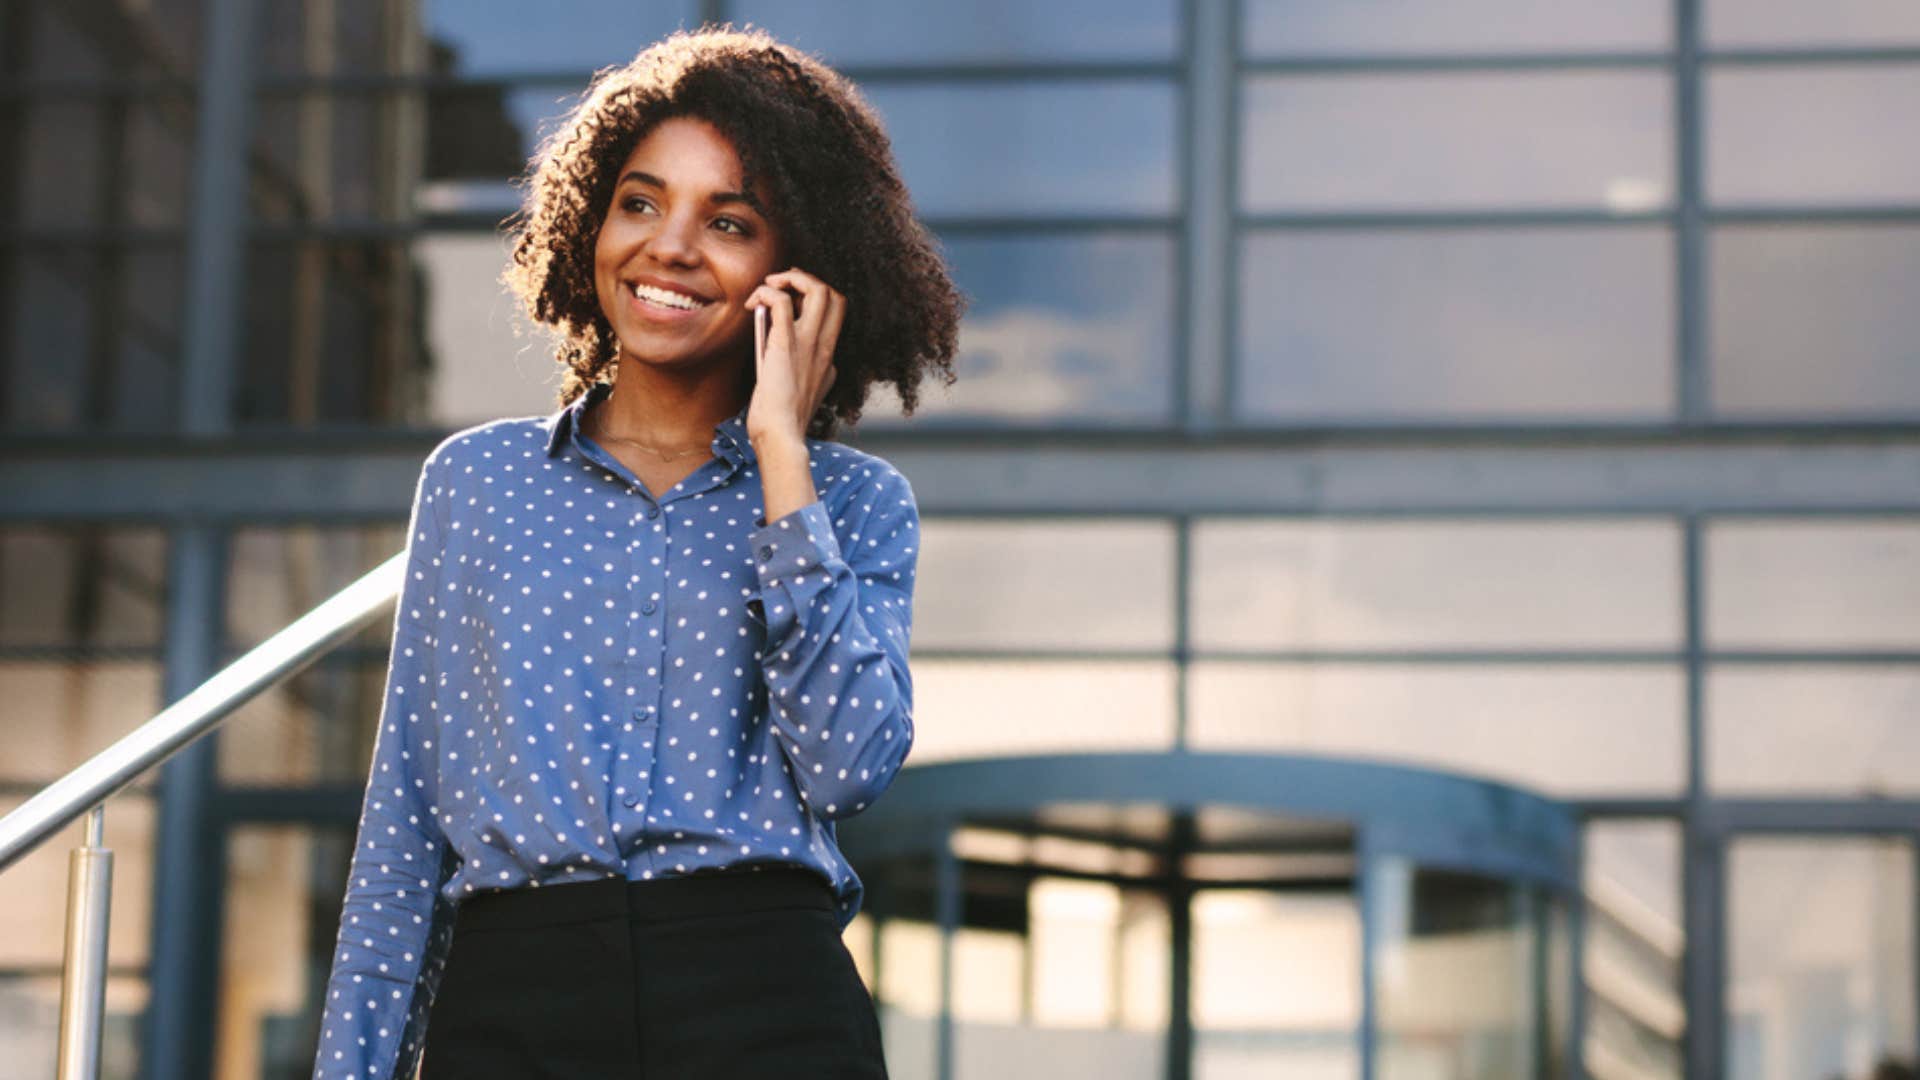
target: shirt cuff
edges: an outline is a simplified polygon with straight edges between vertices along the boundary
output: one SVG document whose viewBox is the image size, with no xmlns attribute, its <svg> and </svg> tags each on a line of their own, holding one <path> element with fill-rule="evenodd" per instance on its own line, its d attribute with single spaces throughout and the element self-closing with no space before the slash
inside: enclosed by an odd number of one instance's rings
<svg viewBox="0 0 1920 1080">
<path fill-rule="evenodd" d="M 760 589 L 777 588 L 784 580 L 798 577 L 842 557 L 825 505 L 816 499 L 778 519 L 757 527 L 748 535 L 756 567 Z"/>
</svg>

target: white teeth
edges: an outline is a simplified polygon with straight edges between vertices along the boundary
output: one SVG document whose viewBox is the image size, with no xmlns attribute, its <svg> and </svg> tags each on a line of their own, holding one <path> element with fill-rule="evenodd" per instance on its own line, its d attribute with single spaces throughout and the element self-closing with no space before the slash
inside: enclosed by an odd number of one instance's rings
<svg viewBox="0 0 1920 1080">
<path fill-rule="evenodd" d="M 705 302 L 694 301 L 690 298 L 678 293 L 653 287 L 635 282 L 632 287 L 633 294 L 638 298 L 666 306 L 687 310 L 692 310 L 705 306 Z"/>
</svg>

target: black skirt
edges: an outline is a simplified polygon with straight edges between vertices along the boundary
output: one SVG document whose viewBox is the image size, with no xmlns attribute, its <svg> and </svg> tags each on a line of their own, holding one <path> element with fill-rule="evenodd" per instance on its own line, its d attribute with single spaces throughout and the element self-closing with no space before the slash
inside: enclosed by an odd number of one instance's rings
<svg viewBox="0 0 1920 1080">
<path fill-rule="evenodd" d="M 886 1073 L 875 1006 L 840 935 L 833 894 L 823 878 L 799 866 L 773 866 L 637 881 L 612 878 L 478 895 L 459 906 L 444 975 L 429 1016 L 419 1080 L 601 1080 L 755 1080 L 794 1076 L 824 1080 L 884 1080 Z"/>
</svg>

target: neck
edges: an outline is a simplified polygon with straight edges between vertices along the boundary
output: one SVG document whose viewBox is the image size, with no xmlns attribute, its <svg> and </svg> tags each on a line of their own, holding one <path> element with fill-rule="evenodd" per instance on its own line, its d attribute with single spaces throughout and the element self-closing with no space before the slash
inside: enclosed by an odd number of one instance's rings
<svg viewBox="0 0 1920 1080">
<path fill-rule="evenodd" d="M 595 408 L 597 430 L 666 448 L 703 444 L 712 438 L 714 427 L 734 414 L 749 400 L 750 389 L 742 390 L 738 372 L 715 370 L 711 365 L 682 375 L 622 354 L 611 394 Z"/>
</svg>

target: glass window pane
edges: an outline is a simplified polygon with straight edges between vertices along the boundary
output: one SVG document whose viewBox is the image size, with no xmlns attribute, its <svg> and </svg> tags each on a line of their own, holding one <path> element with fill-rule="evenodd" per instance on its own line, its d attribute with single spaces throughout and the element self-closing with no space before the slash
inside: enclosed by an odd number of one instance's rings
<svg viewBox="0 0 1920 1080">
<path fill-rule="evenodd" d="M 128 226 L 179 226 L 184 222 L 196 118 L 194 99 L 184 94 L 160 91 L 135 100 L 116 98 L 73 100 L 30 98 L 6 106 L 6 118 L 19 124 L 15 156 L 9 164 L 13 186 L 1 208 L 7 222 L 31 226 L 90 226 L 105 230 Z M 117 162 L 122 159 L 139 163 L 131 168 Z"/>
<path fill-rule="evenodd" d="M 1862 225 L 1797 224 L 1717 227 L 1710 237 L 1710 387 L 1714 410 L 1725 417 L 1820 416 L 1920 416 L 1920 308 L 1913 303 L 1914 283 L 1920 280 L 1920 227 L 1888 224 Z"/>
<path fill-rule="evenodd" d="M 1073 215 L 1170 213 L 1176 196 L 1174 85 L 1160 80 L 1076 80 L 1069 82 L 953 86 L 875 85 L 864 88 L 883 118 L 918 211 L 933 216 L 1010 217 L 1037 214 Z"/>
<path fill-rule="evenodd" d="M 1032 60 L 1148 60 L 1173 58 L 1179 34 L 1179 15 L 1174 0 L 1052 0 L 1041 5 L 1020 0 L 977 0 L 964 4 L 903 4 L 890 0 L 738 0 L 727 8 L 732 19 L 769 28 L 774 35 L 837 65 Z"/>
<path fill-rule="evenodd" d="M 1110 422 L 1164 422 L 1172 412 L 1175 341 L 1175 241 L 1170 235 L 1044 235 L 950 238 L 942 241 L 957 284 L 971 302 L 962 325 L 955 370 L 959 380 L 950 388 L 932 379 L 921 385 L 921 400 L 911 424 L 938 424 L 941 420 L 1059 425 Z M 899 397 L 889 385 L 875 386 L 861 425 L 880 428 L 901 422 Z"/>
<path fill-rule="evenodd" d="M 1632 226 L 1481 231 L 1447 228 L 1393 231 L 1334 229 L 1264 231 L 1242 242 L 1235 407 L 1248 420 L 1302 421 L 1405 418 L 1638 420 L 1667 418 L 1673 412 L 1673 298 L 1670 234 L 1665 228 Z"/>
<path fill-rule="evenodd" d="M 1798 0 L 1704 0 L 1702 7 L 1703 36 L 1710 45 L 1725 48 L 1750 47 L 1821 47 L 1842 46 L 1893 47 L 1920 44 L 1920 6 L 1909 0 L 1823 0 L 1817 5 Z"/>
<path fill-rule="evenodd" d="M 1385 861 L 1369 905 L 1372 916 L 1371 963 L 1383 976 L 1376 981 L 1379 1073 L 1387 1077 L 1424 1077 L 1439 1080 L 1541 1076 L 1539 1035 L 1533 1009 L 1542 990 L 1533 958 L 1542 925 L 1537 903 L 1525 884 L 1415 866 L 1396 858 Z"/>
<path fill-rule="evenodd" d="M 229 649 L 237 651 L 256 646 L 404 548 L 407 508 L 402 504 L 393 523 L 359 528 L 239 528 L 230 535 L 227 567 L 225 640 Z M 350 641 L 364 649 L 385 650 L 390 644 L 394 625 L 390 617 L 372 623 Z"/>
<path fill-rule="evenodd" d="M 1247 80 L 1242 97 L 1244 154 L 1240 172 L 1241 207 L 1252 212 L 1590 208 L 1629 212 L 1665 207 L 1671 201 L 1671 79 L 1656 71 L 1568 71 L 1263 75 Z"/>
<path fill-rule="evenodd" d="M 426 0 L 424 22 L 437 68 L 464 75 L 533 71 L 593 70 L 624 62 L 677 28 L 695 28 L 699 5 L 691 0 L 649 0 L 644 4 L 625 0 L 544 0 L 537 16 L 530 16 L 523 0 Z"/>
<path fill-rule="evenodd" d="M 1706 526 L 1707 582 L 1707 640 L 1713 648 L 1920 649 L 1920 519 L 1713 521 Z"/>
<path fill-rule="evenodd" d="M 221 731 L 218 743 L 219 774 L 224 783 L 250 785 L 365 784 L 370 768 L 375 730 L 383 699 L 387 657 L 382 652 L 372 657 L 329 655 L 243 705 Z"/>
<path fill-rule="evenodd" d="M 13 431 L 165 432 L 177 425 L 184 302 L 184 258 L 174 244 L 134 247 L 110 245 L 31 245 L 0 251 L 0 365 L 4 365 L 5 424 Z"/>
<path fill-rule="evenodd" d="M 1920 112 L 1920 64 L 1828 65 L 1727 67 L 1709 71 L 1706 84 L 1706 187 L 1709 200 L 1722 204 L 1783 202 L 1820 204 L 1911 203 L 1920 200 L 1920 141 L 1911 137 L 1912 117 Z"/>
<path fill-rule="evenodd" d="M 915 587 L 913 649 L 1171 649 L 1173 637 L 1173 527 L 1166 522 L 993 521 L 937 517 L 924 523 L 920 569 Z"/>
<path fill-rule="evenodd" d="M 961 866 L 964 922 L 955 937 L 954 1076 L 1008 1078 L 1084 1075 L 1123 1080 L 1156 1080 L 1164 1075 L 1164 1023 L 1136 1024 L 1124 1012 L 1127 998 L 1167 992 L 1165 961 L 1140 969 L 1136 944 L 1146 932 L 1166 933 L 1165 902 L 1144 890 L 1122 889 L 1108 883 L 1011 872 L 991 863 L 966 863 Z M 1166 953 L 1162 935 L 1157 952 Z"/>
<path fill-rule="evenodd" d="M 1354 892 L 1276 892 L 1248 889 L 1202 889 L 1191 897 L 1193 1065 L 1194 1080 L 1235 1080 L 1260 1076 L 1355 1078 L 1359 1076 L 1361 920 Z"/>
<path fill-rule="evenodd" d="M 8 703 L 5 753 L 0 755 L 0 780 L 39 788 L 67 774 L 160 712 L 165 705 L 161 691 L 161 667 L 157 661 L 89 660 L 9 660 L 0 662 L 0 699 Z M 145 791 L 158 785 L 158 769 L 146 771 L 132 783 L 130 790 Z M 109 813 L 109 840 L 112 836 L 112 817 Z"/>
<path fill-rule="evenodd" d="M 1817 838 L 1751 837 L 1735 839 L 1728 853 L 1727 1076 L 1763 1080 L 1910 1075 L 1915 1063 L 1915 868 L 1912 842 L 1901 838 Z M 1879 1063 L 1889 1058 L 1906 1066 L 1900 1072 L 1876 1073 Z"/>
<path fill-rule="evenodd" d="M 1192 644 L 1199 649 L 1678 649 L 1681 638 L 1679 535 L 1670 521 L 1423 521 L 1305 519 L 1208 521 L 1196 525 L 1193 539 Z"/>
<path fill-rule="evenodd" d="M 319 1039 L 322 1001 L 352 853 L 351 831 L 336 828 L 247 826 L 229 831 L 227 844 L 221 982 L 216 1020 L 215 1076 L 256 1077 L 292 1076 L 312 1069 Z"/>
<path fill-rule="evenodd" d="M 421 348 L 415 333 L 421 286 L 410 246 L 400 241 L 258 240 L 249 245 L 245 270 L 246 295 L 234 399 L 238 423 L 280 427 L 348 423 L 406 424 L 420 422 L 425 368 L 432 360 Z"/>
<path fill-rule="evenodd" d="M 508 241 L 495 233 L 432 233 L 417 237 L 412 245 L 414 271 L 422 282 L 424 312 L 418 326 L 430 364 L 416 372 L 423 382 L 424 414 L 430 423 L 454 429 L 495 418 L 549 413 L 557 407 L 558 369 L 548 335 L 528 321 L 499 276 L 508 264 Z"/>
<path fill-rule="evenodd" d="M 1127 660 L 1067 661 L 983 661 L 918 659 L 914 661 L 916 733 L 910 764 L 926 764 L 942 760 L 1051 753 L 1167 750 L 1173 747 L 1175 674 L 1171 661 Z"/>
<path fill-rule="evenodd" d="M 1920 796 L 1920 665 L 1771 665 L 1764 667 L 1726 664 L 1710 667 L 1706 682 L 1706 744 L 1708 783 L 1717 793 L 1756 795 Z"/>
<path fill-rule="evenodd" d="M 1684 942 L 1681 900 L 1681 831 L 1674 822 L 1661 820 L 1597 820 L 1585 829 L 1584 890 L 1586 905 L 1584 956 L 1587 1011 L 1587 1062 L 1619 1062 L 1624 1074 L 1654 1080 L 1681 1080 L 1686 1013 L 1680 972 Z"/>
<path fill-rule="evenodd" d="M 1193 663 L 1189 677 L 1189 745 L 1206 750 L 1331 754 L 1444 769 L 1528 787 L 1555 796 L 1673 795 L 1685 782 L 1684 682 L 1678 665 L 1341 663 L 1317 665 L 1285 662 L 1213 661 Z"/>
<path fill-rule="evenodd" d="M 1243 38 L 1248 53 L 1262 58 L 1362 54 L 1439 54 L 1624 50 L 1665 48 L 1671 35 L 1667 0 L 1616 0 L 1603 4 L 1544 4 L 1529 0 L 1378 0 L 1243 0 Z"/>
<path fill-rule="evenodd" d="M 102 17 L 97 10 L 57 0 L 20 0 L 7 6 L 7 32 L 25 44 L 8 63 L 18 63 L 20 74 L 61 78 L 136 77 L 195 77 L 201 36 L 203 0 L 144 0 L 136 5 L 115 5 L 110 17 Z"/>
<path fill-rule="evenodd" d="M 142 646 L 158 648 L 163 639 L 167 543 L 165 533 L 157 529 L 25 525 L 0 528 L 0 646 Z"/>
</svg>

